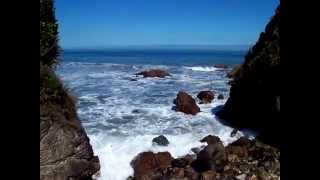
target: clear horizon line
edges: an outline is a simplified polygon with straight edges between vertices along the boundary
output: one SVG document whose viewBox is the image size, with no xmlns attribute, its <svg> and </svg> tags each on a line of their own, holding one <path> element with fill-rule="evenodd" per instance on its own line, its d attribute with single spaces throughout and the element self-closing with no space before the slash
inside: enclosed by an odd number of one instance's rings
<svg viewBox="0 0 320 180">
<path fill-rule="evenodd" d="M 234 48 L 238 47 L 248 48 L 252 46 L 254 44 L 153 44 L 145 45 L 133 44 L 130 44 L 126 45 L 111 45 L 91 46 L 67 46 L 65 47 L 61 46 L 61 48 L 66 50 L 79 49 L 96 49 L 115 48 L 171 48 L 169 47 L 178 48 L 215 48 L 234 47 Z"/>
</svg>

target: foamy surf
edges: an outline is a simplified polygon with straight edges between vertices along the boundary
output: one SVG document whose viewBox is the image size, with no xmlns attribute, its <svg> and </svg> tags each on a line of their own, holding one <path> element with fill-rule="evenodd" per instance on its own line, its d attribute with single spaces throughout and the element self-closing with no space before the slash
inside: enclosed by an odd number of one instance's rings
<svg viewBox="0 0 320 180">
<path fill-rule="evenodd" d="M 214 67 L 212 67 L 206 66 L 208 67 L 204 66 L 195 66 L 193 67 L 186 67 L 184 68 L 189 69 L 194 71 L 198 71 L 209 72 L 215 71 L 218 69 Z"/>
<path fill-rule="evenodd" d="M 95 154 L 99 157 L 101 165 L 101 171 L 100 180 L 124 180 L 134 172 L 130 163 L 137 154 L 146 151 L 169 151 L 173 157 L 178 157 L 190 153 L 191 148 L 201 146 L 200 139 L 210 134 L 215 135 L 220 137 L 224 144 L 228 144 L 243 135 L 240 131 L 236 137 L 229 137 L 233 129 L 225 126 L 215 119 L 215 116 L 212 111 L 217 106 L 224 104 L 228 96 L 229 87 L 228 80 L 225 76 L 225 72 L 221 71 L 216 71 L 216 68 L 208 66 L 199 67 L 173 66 L 134 65 L 99 63 L 84 64 L 80 63 L 62 63 L 59 68 L 58 72 L 64 81 L 73 91 L 78 100 L 77 106 L 78 110 L 78 114 L 88 135 Z M 172 111 L 173 100 L 181 89 L 185 91 L 196 99 L 196 94 L 203 90 L 211 90 L 219 94 L 223 94 L 225 99 L 219 100 L 215 98 L 211 104 L 198 104 L 202 111 L 194 116 Z M 138 78 L 136 82 L 128 80 L 138 71 L 160 67 L 166 70 L 173 76 L 165 79 L 147 78 Z M 152 146 L 152 139 L 159 135 L 165 135 L 171 143 L 166 147 Z"/>
</svg>

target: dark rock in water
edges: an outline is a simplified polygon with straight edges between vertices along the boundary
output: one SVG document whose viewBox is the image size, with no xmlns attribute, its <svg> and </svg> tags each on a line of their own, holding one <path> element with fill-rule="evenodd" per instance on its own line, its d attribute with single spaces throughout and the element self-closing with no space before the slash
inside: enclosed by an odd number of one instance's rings
<svg viewBox="0 0 320 180">
<path fill-rule="evenodd" d="M 175 100 L 174 101 L 175 106 L 176 104 L 175 110 L 178 111 L 183 112 L 187 114 L 189 114 L 196 115 L 199 111 L 200 113 L 200 109 L 197 105 L 195 100 L 188 94 L 186 92 L 180 91 L 177 96 Z"/>
<path fill-rule="evenodd" d="M 139 81 L 137 79 L 131 78 L 130 77 L 130 81 Z"/>
<path fill-rule="evenodd" d="M 219 94 L 217 98 L 218 99 L 220 100 L 225 98 L 224 97 L 222 94 Z"/>
<path fill-rule="evenodd" d="M 191 148 L 191 151 L 195 153 L 196 154 L 197 154 L 202 150 L 200 148 L 194 147 L 196 148 Z"/>
<path fill-rule="evenodd" d="M 233 130 L 230 135 L 231 137 L 235 137 L 238 132 L 238 129 L 233 129 Z"/>
<path fill-rule="evenodd" d="M 211 103 L 214 98 L 214 93 L 211 91 L 202 91 L 197 95 L 197 99 L 198 98 L 202 101 L 200 102 L 205 104 L 207 103 Z"/>
<path fill-rule="evenodd" d="M 154 77 L 165 78 L 166 76 L 170 76 L 170 75 L 167 71 L 159 69 L 150 69 L 152 70 L 143 71 L 139 73 L 135 74 L 138 75 L 143 75 L 143 77 Z"/>
<path fill-rule="evenodd" d="M 142 112 L 137 109 L 133 109 L 135 110 L 132 110 L 132 113 L 137 114 Z"/>
<path fill-rule="evenodd" d="M 230 94 L 229 98 L 221 111 L 216 114 L 218 116 L 231 124 L 235 127 L 242 128 L 247 128 L 255 130 L 265 142 L 276 144 L 279 144 L 279 137 L 282 131 L 278 128 L 278 124 L 281 120 L 280 115 L 280 88 L 282 84 L 280 70 L 280 6 L 278 6 L 274 15 L 266 26 L 265 31 L 261 33 L 259 38 L 255 45 L 249 50 L 245 57 L 245 61 L 234 75 L 230 90 Z"/>
<path fill-rule="evenodd" d="M 225 69 L 229 67 L 228 66 L 224 64 L 215 64 L 214 67 L 217 68 Z"/>
<path fill-rule="evenodd" d="M 161 135 L 155 138 L 153 138 L 152 142 L 158 145 L 165 146 L 166 146 L 170 143 L 169 142 L 165 136 Z"/>
<path fill-rule="evenodd" d="M 134 170 L 134 179 L 140 180 L 141 179 L 152 179 L 152 177 L 157 177 L 158 175 L 159 177 L 158 170 L 164 169 L 169 166 L 171 165 L 171 160 L 173 159 L 170 153 L 168 152 L 161 152 L 157 153 L 149 152 L 144 152 L 139 154 L 135 157 L 135 158 L 131 163 L 131 165 Z"/>
<path fill-rule="evenodd" d="M 211 144 L 222 143 L 222 142 L 219 137 L 211 135 L 209 135 L 200 140 L 200 142 L 206 142 L 207 144 Z"/>
</svg>

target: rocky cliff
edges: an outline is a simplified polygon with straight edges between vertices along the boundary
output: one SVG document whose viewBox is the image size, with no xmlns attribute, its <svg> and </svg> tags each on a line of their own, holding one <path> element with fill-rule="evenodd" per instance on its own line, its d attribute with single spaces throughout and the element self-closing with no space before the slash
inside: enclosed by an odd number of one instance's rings
<svg viewBox="0 0 320 180">
<path fill-rule="evenodd" d="M 40 0 L 40 179 L 43 180 L 92 179 L 90 177 L 100 169 L 99 159 L 94 154 L 85 131 L 78 118 L 76 112 L 74 99 L 70 95 L 54 72 L 55 66 L 59 52 L 59 47 L 57 42 L 58 28 L 55 18 L 53 4 L 52 0 Z"/>
<path fill-rule="evenodd" d="M 255 45 L 251 48 L 245 57 L 245 60 L 241 67 L 237 67 L 237 71 L 232 78 L 231 83 L 230 96 L 222 110 L 217 113 L 218 116 L 235 126 L 247 128 L 252 128 L 258 131 L 263 139 L 275 141 L 274 137 L 277 133 L 280 117 L 280 5 L 276 10 L 275 14 L 265 28 L 265 31 L 261 33 L 259 38 Z"/>
</svg>

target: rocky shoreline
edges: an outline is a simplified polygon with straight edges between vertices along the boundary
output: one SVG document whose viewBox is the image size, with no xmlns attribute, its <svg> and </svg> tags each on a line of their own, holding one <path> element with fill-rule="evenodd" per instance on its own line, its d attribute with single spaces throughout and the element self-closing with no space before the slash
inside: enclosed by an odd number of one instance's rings
<svg viewBox="0 0 320 180">
<path fill-rule="evenodd" d="M 245 137 L 242 137 L 225 147 L 218 136 L 208 135 L 199 141 L 205 144 L 199 148 L 192 148 L 193 153 L 177 158 L 173 158 L 169 152 L 160 152 L 156 153 L 148 151 L 140 153 L 132 160 L 131 165 L 134 170 L 134 175 L 127 178 L 127 180 L 276 180 L 280 179 L 280 150 L 274 147 L 265 144 L 255 139 L 251 140 Z"/>
</svg>

